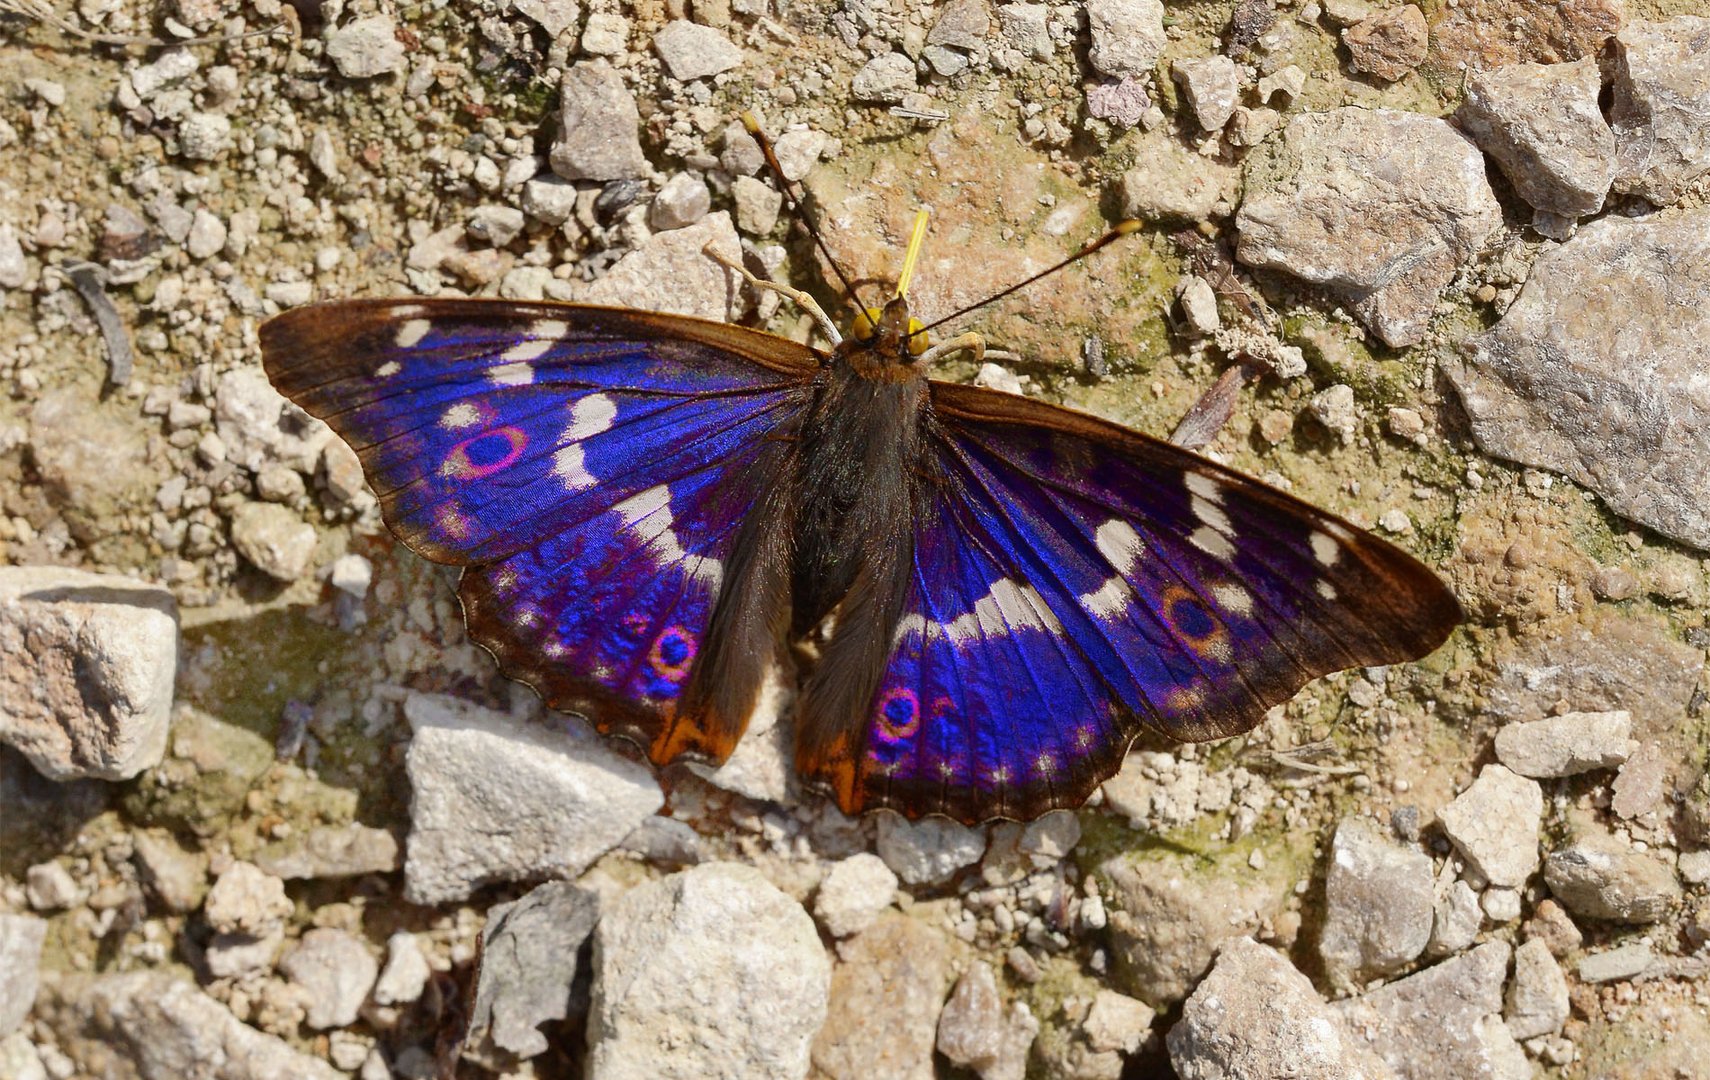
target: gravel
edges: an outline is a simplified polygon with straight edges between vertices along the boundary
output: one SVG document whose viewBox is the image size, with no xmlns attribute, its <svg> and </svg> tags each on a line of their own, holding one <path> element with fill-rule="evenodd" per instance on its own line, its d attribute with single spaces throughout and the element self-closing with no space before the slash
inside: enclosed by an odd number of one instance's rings
<svg viewBox="0 0 1710 1080">
<path fill-rule="evenodd" d="M 598 1076 L 928 1076 L 1108 1080 L 1167 1067 L 1185 1075 L 1517 1076 L 1628 1062 L 1636 1045 L 1682 1075 L 1706 1054 L 1684 1013 L 1705 932 L 1710 790 L 1692 725 L 1710 637 L 1692 620 L 1710 594 L 1699 545 L 1703 184 L 1701 19 L 1617 18 L 1603 0 L 1483 0 L 1433 13 L 1347 0 L 1189 12 L 1152 1 L 837 3 L 804 21 L 760 0 L 616 8 L 573 0 L 506 0 L 452 19 L 426 8 L 330 4 L 296 34 L 263 34 L 279 5 L 172 0 L 153 31 L 220 41 L 64 55 L 62 30 L 28 16 L 9 20 L 18 62 L 0 122 L 0 578 L 96 580 L 0 598 L 0 968 L 0 1077 L 404 1079 L 453 1066 L 439 1033 L 480 1012 L 458 1072 Z M 724 768 L 659 770 L 505 679 L 464 630 L 452 569 L 426 565 L 388 535 L 357 453 L 272 390 L 257 360 L 256 329 L 273 312 L 353 296 L 634 304 L 803 337 L 801 313 L 706 258 L 705 245 L 816 294 L 842 323 L 833 274 L 787 214 L 738 109 L 757 113 L 833 254 L 871 303 L 887 295 L 917 206 L 934 212 L 909 299 L 924 322 L 982 300 L 1136 214 L 1144 231 L 958 323 L 1009 353 L 931 376 L 1001 386 L 1163 434 L 1237 357 L 1274 361 L 1292 386 L 1239 396 L 1205 453 L 1392 539 L 1452 582 L 1468 617 L 1441 657 L 1328 678 L 1236 743 L 1176 748 L 1150 737 L 1086 808 L 975 828 L 845 815 L 794 781 L 793 715 L 760 716 Z M 61 14 L 91 34 L 137 34 L 135 11 L 92 0 Z M 413 393 L 437 393 L 445 355 L 402 345 L 394 356 Z M 1279 768 L 1271 753 L 1328 735 L 1318 769 Z M 128 379 L 108 379 L 111 341 L 129 343 Z M 1428 91 L 1464 69 L 1448 107 Z"/>
</svg>

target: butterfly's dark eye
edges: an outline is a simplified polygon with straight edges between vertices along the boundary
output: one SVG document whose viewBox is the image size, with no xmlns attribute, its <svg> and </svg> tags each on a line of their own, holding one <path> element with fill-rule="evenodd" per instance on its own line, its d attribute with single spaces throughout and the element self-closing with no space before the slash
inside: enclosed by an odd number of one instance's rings
<svg viewBox="0 0 1710 1080">
<path fill-rule="evenodd" d="M 1228 631 L 1195 594 L 1179 585 L 1164 590 L 1160 598 L 1164 615 L 1169 624 L 1197 654 L 1227 663 L 1232 655 Z"/>
<path fill-rule="evenodd" d="M 1201 639 L 1216 631 L 1216 624 L 1205 609 L 1191 598 L 1181 598 L 1176 601 L 1171 609 L 1171 616 L 1176 629 L 1190 638 Z"/>
<path fill-rule="evenodd" d="M 457 444 L 448 454 L 441 473 L 449 478 L 460 480 L 474 480 L 489 476 L 510 466 L 521 458 L 528 441 L 526 434 L 515 427 L 505 427 L 479 435 Z"/>
<path fill-rule="evenodd" d="M 919 703 L 915 692 L 907 688 L 897 687 L 887 692 L 881 697 L 878 710 L 880 726 L 883 734 L 894 740 L 906 739 L 913 736 L 919 729 Z"/>
<path fill-rule="evenodd" d="M 695 641 L 681 626 L 673 626 L 664 631 L 655 642 L 650 658 L 651 665 L 659 674 L 672 678 L 680 678 L 687 673 L 696 653 Z"/>
</svg>

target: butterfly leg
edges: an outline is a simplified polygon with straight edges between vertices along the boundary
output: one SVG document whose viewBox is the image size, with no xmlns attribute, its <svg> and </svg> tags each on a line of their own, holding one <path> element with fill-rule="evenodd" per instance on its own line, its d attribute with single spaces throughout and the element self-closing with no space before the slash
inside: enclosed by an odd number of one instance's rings
<svg viewBox="0 0 1710 1080">
<path fill-rule="evenodd" d="M 984 360 L 986 351 L 983 337 L 977 333 L 970 331 L 940 343 L 922 352 L 917 359 L 917 363 L 927 364 L 957 352 L 967 352 L 972 354 L 973 362 L 977 365 Z"/>
<path fill-rule="evenodd" d="M 808 293 L 778 282 L 759 277 L 751 272 L 740 262 L 716 250 L 710 243 L 703 250 L 703 254 L 740 275 L 754 288 L 776 292 L 798 305 L 814 319 L 833 346 L 841 343 L 841 335 L 831 319 Z"/>
</svg>

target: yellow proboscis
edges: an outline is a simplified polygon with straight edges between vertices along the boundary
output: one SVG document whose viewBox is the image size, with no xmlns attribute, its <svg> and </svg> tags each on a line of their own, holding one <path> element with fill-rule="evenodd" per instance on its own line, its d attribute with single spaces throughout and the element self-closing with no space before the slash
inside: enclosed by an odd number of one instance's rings
<svg viewBox="0 0 1710 1080">
<path fill-rule="evenodd" d="M 895 298 L 905 299 L 925 240 L 930 213 L 926 208 L 917 210 L 895 291 Z M 857 338 L 864 340 L 872 337 L 882 312 L 880 308 L 864 307 L 857 316 L 851 333 Z M 924 326 L 918 319 L 911 317 L 909 321 L 909 333 L 908 346 L 911 353 L 918 355 L 926 351 L 929 346 L 927 334 L 917 332 Z"/>
<path fill-rule="evenodd" d="M 896 288 L 896 297 L 905 298 L 921 251 L 923 247 L 930 213 L 927 209 L 923 208 L 917 210 Z"/>
</svg>

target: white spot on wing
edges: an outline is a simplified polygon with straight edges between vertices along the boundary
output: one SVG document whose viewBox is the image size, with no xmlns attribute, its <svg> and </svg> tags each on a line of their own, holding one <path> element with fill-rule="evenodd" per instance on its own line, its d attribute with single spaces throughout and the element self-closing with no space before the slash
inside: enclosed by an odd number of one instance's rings
<svg viewBox="0 0 1710 1080">
<path fill-rule="evenodd" d="M 577 441 L 608 430 L 612 425 L 617 413 L 616 403 L 607 395 L 595 393 L 585 396 L 577 401 L 572 408 L 570 425 L 565 430 L 563 438 L 568 441 Z"/>
<path fill-rule="evenodd" d="M 375 369 L 374 376 L 378 378 L 390 378 L 396 375 L 402 370 L 400 364 L 395 361 L 388 361 Z"/>
<path fill-rule="evenodd" d="M 415 318 L 404 321 L 399 327 L 395 339 L 395 344 L 401 348 L 411 348 L 418 344 L 431 329 L 431 323 L 428 319 Z"/>
<path fill-rule="evenodd" d="M 496 366 L 488 370 L 487 378 L 496 385 L 505 386 L 519 386 L 531 384 L 534 380 L 534 368 L 526 362 L 517 361 Z"/>
<path fill-rule="evenodd" d="M 1233 532 L 1232 524 L 1226 513 L 1213 501 L 1195 495 L 1190 500 L 1190 507 L 1195 518 L 1205 525 L 1225 534 Z"/>
<path fill-rule="evenodd" d="M 947 623 L 931 621 L 918 614 L 907 614 L 899 621 L 894 641 L 900 642 L 912 633 L 928 640 L 943 637 L 960 646 L 983 638 L 1011 634 L 1026 627 L 1061 634 L 1062 626 L 1040 594 L 1031 586 L 1006 578 L 993 584 L 987 594 L 975 602 L 972 610 Z"/>
<path fill-rule="evenodd" d="M 1110 618 L 1125 610 L 1135 594 L 1128 582 L 1120 577 L 1113 577 L 1106 580 L 1098 590 L 1078 596 L 1080 603 L 1093 615 L 1102 618 Z"/>
<path fill-rule="evenodd" d="M 722 564 L 719 560 L 691 554 L 684 549 L 672 527 L 674 523 L 669 504 L 670 494 L 668 485 L 657 485 L 613 507 L 631 530 L 644 539 L 663 565 L 681 565 L 685 572 L 716 591 L 722 579 Z"/>
<path fill-rule="evenodd" d="M 1226 537 L 1207 526 L 1199 529 L 1189 536 L 1189 542 L 1194 546 L 1220 560 L 1226 562 L 1232 561 L 1235 551 L 1234 546 Z"/>
<path fill-rule="evenodd" d="M 1336 589 L 1330 582 L 1321 579 L 1315 583 L 1315 588 L 1318 594 L 1324 599 L 1328 601 L 1334 601 L 1338 599 L 1338 594 Z"/>
<path fill-rule="evenodd" d="M 441 418 L 440 426 L 452 430 L 466 429 L 481 422 L 480 412 L 473 404 L 466 402 L 459 402 L 446 409 Z"/>
<path fill-rule="evenodd" d="M 1136 594 L 1124 577 L 1133 572 L 1146 547 L 1145 542 L 1128 522 L 1118 519 L 1109 519 L 1097 528 L 1094 538 L 1098 551 L 1115 571 L 1115 575 L 1105 580 L 1097 590 L 1079 595 L 1078 600 L 1094 617 L 1110 618 L 1125 610 Z"/>
<path fill-rule="evenodd" d="M 987 595 L 976 602 L 972 611 L 959 617 L 943 629 L 953 641 L 962 642 L 981 636 L 991 636 L 1029 627 L 1055 633 L 1061 633 L 1061 625 L 1046 605 L 1041 595 L 1029 585 L 1005 578 L 993 584 Z"/>
<path fill-rule="evenodd" d="M 514 363 L 526 363 L 537 359 L 550 350 L 567 332 L 567 324 L 558 320 L 540 320 L 531 325 L 528 338 L 512 345 L 503 352 L 502 359 Z"/>
<path fill-rule="evenodd" d="M 1319 563 L 1327 567 L 1334 566 L 1340 556 L 1340 547 L 1332 537 L 1323 532 L 1315 531 L 1309 536 L 1310 543 L 1314 556 Z"/>
<path fill-rule="evenodd" d="M 1253 599 L 1250 593 L 1239 585 L 1228 582 L 1214 584 L 1210 590 L 1218 605 L 1225 610 L 1244 616 L 1250 617 L 1253 609 Z"/>
<path fill-rule="evenodd" d="M 1099 526 L 1095 533 L 1095 542 L 1099 551 L 1119 574 L 1126 574 L 1132 571 L 1137 560 L 1145 551 L 1145 542 L 1128 522 L 1112 518 Z"/>
<path fill-rule="evenodd" d="M 598 481 L 586 468 L 583 450 L 580 444 L 573 443 L 555 452 L 553 471 L 563 482 L 565 487 L 570 490 L 583 490 L 593 487 Z"/>
<path fill-rule="evenodd" d="M 1212 477 L 1198 473 L 1187 473 L 1184 482 L 1188 491 L 1193 495 L 1213 503 L 1221 505 L 1223 496 L 1223 489 L 1220 483 Z"/>
</svg>

